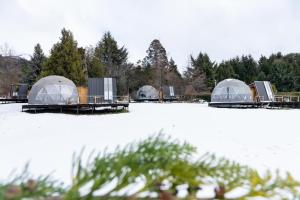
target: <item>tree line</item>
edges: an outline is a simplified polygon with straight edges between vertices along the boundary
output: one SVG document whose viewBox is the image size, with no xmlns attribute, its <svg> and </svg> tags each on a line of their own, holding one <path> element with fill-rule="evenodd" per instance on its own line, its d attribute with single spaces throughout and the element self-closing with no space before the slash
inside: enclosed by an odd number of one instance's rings
<svg viewBox="0 0 300 200">
<path fill-rule="evenodd" d="M 217 82 L 227 78 L 234 78 L 239 79 L 249 84 L 256 80 L 268 80 L 280 91 L 285 92 L 290 91 L 299 91 L 300 87 L 300 54 L 296 53 L 284 55 L 279 52 L 268 57 L 261 56 L 257 62 L 251 55 L 242 55 L 219 63 L 212 61 L 206 53 L 201 52 L 195 56 L 190 54 L 189 61 L 189 65 L 182 74 L 178 71 L 178 67 L 172 57 L 168 58 L 166 50 L 159 40 L 155 39 L 151 42 L 146 52 L 146 56 L 135 63 L 128 62 L 128 49 L 124 46 L 119 46 L 117 42 L 110 32 L 106 32 L 101 39 L 95 46 L 79 47 L 70 30 L 62 29 L 60 39 L 52 48 L 48 57 L 43 52 L 41 45 L 37 44 L 34 48 L 34 52 L 29 61 L 22 64 L 22 71 L 20 74 L 20 81 L 33 85 L 39 78 L 50 75 L 59 75 L 64 76 L 74 81 L 77 86 L 86 86 L 88 77 L 116 77 L 118 92 L 121 95 L 135 92 L 140 86 L 148 84 L 153 86 L 158 89 L 163 86 L 167 85 L 174 86 L 180 94 L 189 95 L 194 95 L 211 92 Z M 0 58 L 0 76 L 4 74 Z"/>
</svg>

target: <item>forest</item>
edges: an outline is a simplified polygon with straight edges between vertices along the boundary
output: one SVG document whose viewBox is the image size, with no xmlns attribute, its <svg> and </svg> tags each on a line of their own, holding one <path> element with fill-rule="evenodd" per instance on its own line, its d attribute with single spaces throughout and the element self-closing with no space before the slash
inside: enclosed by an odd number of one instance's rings
<svg viewBox="0 0 300 200">
<path fill-rule="evenodd" d="M 76 85 L 85 87 L 88 77 L 116 77 L 118 81 L 118 94 L 123 95 L 134 92 L 141 86 L 147 84 L 159 88 L 163 85 L 173 85 L 181 95 L 197 95 L 211 92 L 217 82 L 227 78 L 234 78 L 239 79 L 249 84 L 256 80 L 265 80 L 270 81 L 273 85 L 275 90 L 279 92 L 297 92 L 300 88 L 300 53 L 292 53 L 284 55 L 280 52 L 275 53 L 267 57 L 262 55 L 257 61 L 250 55 L 241 55 L 219 63 L 212 60 L 207 53 L 201 51 L 196 55 L 189 55 L 189 62 L 188 66 L 180 66 L 186 69 L 180 74 L 177 65 L 173 58 L 167 56 L 167 51 L 158 39 L 153 40 L 145 52 L 145 56 L 135 63 L 131 63 L 128 58 L 129 50 L 124 46 L 119 45 L 110 32 L 106 32 L 95 46 L 79 47 L 78 44 L 71 31 L 64 28 L 61 32 L 61 36 L 58 42 L 54 44 L 50 52 L 49 56 L 46 56 L 39 42 L 34 47 L 33 53 L 28 60 L 15 55 L 12 50 L 0 48 L 0 95 L 6 95 L 9 91 L 10 84 L 15 83 L 26 83 L 30 85 L 34 84 L 39 78 L 50 75 L 61 75 L 73 80 Z"/>
</svg>

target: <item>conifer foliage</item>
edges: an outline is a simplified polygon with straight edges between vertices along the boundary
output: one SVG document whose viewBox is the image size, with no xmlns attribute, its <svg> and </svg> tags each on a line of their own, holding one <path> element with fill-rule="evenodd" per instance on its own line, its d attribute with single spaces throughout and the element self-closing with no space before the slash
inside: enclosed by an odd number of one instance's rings
<svg viewBox="0 0 300 200">
<path fill-rule="evenodd" d="M 45 63 L 46 58 L 44 54 L 40 44 L 38 43 L 34 48 L 34 52 L 32 57 L 31 58 L 31 72 L 29 76 L 32 83 L 34 83 L 40 77 L 43 67 L 44 61 Z"/>
<path fill-rule="evenodd" d="M 154 193 L 158 194 L 160 200 L 169 199 L 177 199 L 177 194 L 182 190 L 182 186 L 186 185 L 187 196 L 183 199 L 246 199 L 255 198 L 278 199 L 299 199 L 300 195 L 299 190 L 300 183 L 296 180 L 287 172 L 284 176 L 281 172 L 273 173 L 268 171 L 262 174 L 256 170 L 229 160 L 225 158 L 218 158 L 213 154 L 207 153 L 197 158 L 198 154 L 196 148 L 188 143 L 178 141 L 160 134 L 161 135 L 149 137 L 145 140 L 132 143 L 122 148 L 118 147 L 112 152 L 104 151 L 97 154 L 92 154 L 86 159 L 83 158 L 84 151 L 73 157 L 72 182 L 68 187 L 64 187 L 60 182 L 54 181 L 49 177 L 40 176 L 36 181 L 32 179 L 27 169 L 19 176 L 6 183 L 0 182 L 0 199 L 19 200 L 27 198 L 36 199 L 90 200 L 95 199 L 152 199 L 148 196 Z M 202 193 L 196 194 L 207 186 L 213 187 L 209 197 L 206 190 L 205 197 Z M 146 198 L 138 198 L 142 193 L 146 194 Z M 99 191 L 102 191 L 100 196 Z"/>
<path fill-rule="evenodd" d="M 113 37 L 110 32 L 106 32 L 103 37 L 98 43 L 94 51 L 94 55 L 91 64 L 92 64 L 90 69 L 95 70 L 100 76 L 100 68 L 104 70 L 104 75 L 107 77 L 114 77 L 118 79 L 117 84 L 118 94 L 124 94 L 125 90 L 127 92 L 128 83 L 127 82 L 129 64 L 127 63 L 128 57 L 128 53 L 127 49 L 123 46 L 119 47 L 116 40 Z M 91 71 L 88 74 L 92 77 L 98 75 Z"/>
<path fill-rule="evenodd" d="M 47 60 L 42 71 L 42 76 L 55 75 L 60 75 L 70 79 L 77 85 L 86 85 L 86 80 L 85 71 L 83 68 L 83 62 L 82 57 L 77 47 L 77 43 L 74 39 L 73 35 L 70 30 L 63 29 L 61 32 L 61 36 L 60 41 L 53 46 L 51 50 L 50 56 Z"/>
<path fill-rule="evenodd" d="M 185 73 L 185 77 L 189 85 L 192 85 L 197 92 L 209 91 L 213 88 L 215 81 L 215 73 L 214 69 L 215 65 L 210 59 L 208 55 L 204 53 L 200 52 L 196 58 L 194 58 L 191 54 L 190 59 L 191 63 L 190 67 L 188 67 L 186 72 Z"/>
<path fill-rule="evenodd" d="M 113 38 L 110 32 L 106 32 L 103 37 L 98 43 L 95 49 L 95 55 L 99 60 L 105 67 L 105 74 L 108 76 L 114 77 L 118 77 L 121 73 L 121 69 L 125 67 L 126 63 L 127 63 L 128 55 L 127 49 L 123 46 L 124 47 L 118 47 L 117 41 Z"/>
</svg>

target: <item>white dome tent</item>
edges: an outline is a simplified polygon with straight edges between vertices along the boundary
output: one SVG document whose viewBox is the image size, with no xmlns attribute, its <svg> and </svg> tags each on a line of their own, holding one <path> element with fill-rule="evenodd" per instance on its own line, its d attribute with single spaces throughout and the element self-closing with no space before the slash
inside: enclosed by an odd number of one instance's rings
<svg viewBox="0 0 300 200">
<path fill-rule="evenodd" d="M 239 80 L 233 79 L 225 79 L 217 84 L 212 93 L 211 100 L 212 103 L 251 103 L 253 102 L 253 98 L 251 90 L 249 86 L 243 82 Z"/>
<path fill-rule="evenodd" d="M 28 97 L 28 104 L 37 105 L 59 105 L 78 104 L 79 102 L 78 92 L 75 84 L 70 80 L 64 77 L 60 76 L 48 76 L 43 78 L 38 81 L 33 85 Z"/>
<path fill-rule="evenodd" d="M 149 85 L 145 85 L 145 86 L 140 87 L 138 91 L 137 92 L 137 99 L 142 100 L 155 100 L 159 99 L 159 92 L 153 87 Z"/>
</svg>

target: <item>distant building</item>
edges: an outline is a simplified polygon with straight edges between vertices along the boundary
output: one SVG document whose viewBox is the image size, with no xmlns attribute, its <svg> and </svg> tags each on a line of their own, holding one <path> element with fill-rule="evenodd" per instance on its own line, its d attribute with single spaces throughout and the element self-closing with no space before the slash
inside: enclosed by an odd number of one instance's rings
<svg viewBox="0 0 300 200">
<path fill-rule="evenodd" d="M 163 89 L 163 99 L 166 100 L 174 100 L 178 98 L 177 91 L 174 86 L 164 86 Z"/>
<path fill-rule="evenodd" d="M 10 98 L 15 99 L 27 99 L 28 91 L 28 84 L 11 84 L 10 94 Z"/>
<path fill-rule="evenodd" d="M 153 87 L 149 85 L 145 85 L 145 86 L 140 87 L 138 91 L 137 90 L 136 99 L 141 101 L 145 100 L 149 100 L 151 101 L 155 100 L 159 100 L 159 91 L 157 90 Z"/>
</svg>

